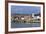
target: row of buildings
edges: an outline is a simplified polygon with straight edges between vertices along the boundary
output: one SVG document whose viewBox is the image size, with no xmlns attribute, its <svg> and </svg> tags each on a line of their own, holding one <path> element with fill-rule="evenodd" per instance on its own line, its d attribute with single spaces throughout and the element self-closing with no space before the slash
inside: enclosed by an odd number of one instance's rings
<svg viewBox="0 0 46 34">
<path fill-rule="evenodd" d="M 15 23 L 17 21 L 21 22 L 20 21 L 24 22 L 22 21 L 30 22 L 40 22 L 40 14 L 41 13 L 37 14 L 31 13 L 33 14 L 14 14 L 14 16 L 12 16 L 11 20 L 12 18 L 12 22 L 14 19 Z M 36 21 L 36 20 L 37 20 L 38 21 Z"/>
</svg>

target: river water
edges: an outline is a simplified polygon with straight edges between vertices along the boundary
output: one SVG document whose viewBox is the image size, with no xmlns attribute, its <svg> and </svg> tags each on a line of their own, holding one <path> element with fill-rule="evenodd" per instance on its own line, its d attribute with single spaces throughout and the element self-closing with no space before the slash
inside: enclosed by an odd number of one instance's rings
<svg viewBox="0 0 46 34">
<path fill-rule="evenodd" d="M 11 28 L 21 28 L 32 27 L 40 27 L 40 23 L 39 22 L 35 23 L 25 24 L 17 24 L 13 22 L 11 24 Z"/>
</svg>

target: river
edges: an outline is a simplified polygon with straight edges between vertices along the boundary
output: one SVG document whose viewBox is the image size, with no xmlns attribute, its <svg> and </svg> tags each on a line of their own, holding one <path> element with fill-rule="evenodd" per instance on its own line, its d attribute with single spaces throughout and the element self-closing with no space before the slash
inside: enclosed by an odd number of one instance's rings
<svg viewBox="0 0 46 34">
<path fill-rule="evenodd" d="M 13 22 L 11 24 L 11 28 L 21 28 L 32 27 L 40 27 L 40 23 L 39 22 L 35 23 L 25 24 L 17 24 Z"/>
</svg>

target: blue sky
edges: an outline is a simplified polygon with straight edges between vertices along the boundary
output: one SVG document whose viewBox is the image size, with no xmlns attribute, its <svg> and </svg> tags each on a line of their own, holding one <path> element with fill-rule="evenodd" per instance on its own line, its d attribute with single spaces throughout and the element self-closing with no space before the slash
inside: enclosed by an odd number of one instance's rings
<svg viewBox="0 0 46 34">
<path fill-rule="evenodd" d="M 35 13 L 36 14 L 40 12 L 40 7 L 32 6 L 11 6 L 11 14 L 30 14 Z"/>
</svg>

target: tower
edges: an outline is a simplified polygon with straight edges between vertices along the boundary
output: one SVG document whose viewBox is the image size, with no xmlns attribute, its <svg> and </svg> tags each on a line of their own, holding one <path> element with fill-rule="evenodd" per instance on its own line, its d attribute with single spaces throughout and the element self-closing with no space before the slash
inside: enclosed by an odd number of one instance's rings
<svg viewBox="0 0 46 34">
<path fill-rule="evenodd" d="M 34 18 L 34 13 L 32 13 L 32 17 Z"/>
</svg>

